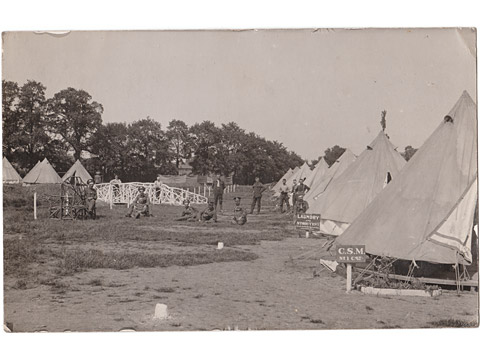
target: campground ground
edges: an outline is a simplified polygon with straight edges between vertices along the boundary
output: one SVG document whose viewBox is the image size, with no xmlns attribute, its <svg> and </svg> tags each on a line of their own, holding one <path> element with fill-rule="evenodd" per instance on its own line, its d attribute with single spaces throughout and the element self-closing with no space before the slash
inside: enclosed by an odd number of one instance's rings
<svg viewBox="0 0 480 360">
<path fill-rule="evenodd" d="M 117 206 L 111 211 L 107 205 L 98 205 L 99 219 L 94 221 L 64 221 L 45 219 L 46 209 L 41 209 L 38 220 L 34 221 L 30 203 L 31 191 L 20 187 L 4 187 L 4 289 L 5 321 L 11 324 L 15 332 L 34 331 L 118 331 L 122 329 L 179 331 L 184 330 L 267 329 L 418 328 L 458 323 L 474 325 L 478 323 L 478 293 L 446 291 L 438 298 L 409 297 L 376 297 L 355 292 L 346 295 L 344 278 L 319 266 L 319 258 L 333 258 L 322 246 L 325 239 L 299 237 L 290 217 L 274 212 L 273 203 L 264 195 L 264 213 L 249 216 L 247 225 L 241 227 L 230 225 L 233 195 L 242 195 L 244 205 L 249 205 L 250 198 L 247 192 L 225 194 L 225 211 L 216 224 L 187 223 L 172 221 L 182 210 L 178 207 L 163 205 L 153 207 L 153 218 L 132 219 L 123 217 L 127 209 Z M 156 303 L 167 304 L 170 318 L 164 320 L 153 319 Z M 225 249 L 216 250 L 219 240 L 225 243 Z"/>
</svg>

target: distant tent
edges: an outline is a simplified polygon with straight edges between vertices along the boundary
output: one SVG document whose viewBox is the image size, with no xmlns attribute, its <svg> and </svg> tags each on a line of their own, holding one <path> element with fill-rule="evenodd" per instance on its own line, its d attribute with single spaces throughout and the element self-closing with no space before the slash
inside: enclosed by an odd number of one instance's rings
<svg viewBox="0 0 480 360">
<path fill-rule="evenodd" d="M 387 173 L 394 179 L 406 162 L 401 155 L 396 152 L 384 132 L 380 131 L 377 137 L 360 155 L 355 162 L 344 171 L 337 179 L 333 180 L 325 191 L 321 195 L 309 202 L 309 208 L 308 212 L 321 215 L 321 221 L 320 231 L 327 234 L 340 235 L 361 213 L 376 196 L 382 191 Z"/>
<path fill-rule="evenodd" d="M 323 157 L 322 157 L 315 167 L 311 172 L 306 178 L 304 182 L 307 186 L 311 188 L 313 184 L 324 176 L 327 171 L 329 167 Z"/>
<path fill-rule="evenodd" d="M 329 184 L 343 173 L 356 159 L 356 157 L 350 149 L 346 149 L 344 152 L 326 172 L 322 177 L 317 180 L 310 186 L 311 188 L 309 192 L 305 195 L 304 200 L 310 204 L 311 201 L 322 194 L 327 188 Z"/>
<path fill-rule="evenodd" d="M 354 245 L 358 244 L 365 245 L 366 252 L 374 255 L 391 257 L 399 259 L 447 264 L 472 263 L 472 232 L 475 208 L 477 203 L 477 138 L 476 105 L 465 91 L 450 112 L 408 163 L 398 177 L 394 176 L 391 184 L 382 192 L 337 241 L 342 244 Z"/>
<path fill-rule="evenodd" d="M 65 174 L 62 178 L 62 182 L 68 179 L 69 177 L 73 176 L 81 178 L 81 179 L 85 184 L 90 179 L 92 179 L 91 175 L 88 172 L 81 163 L 78 159 L 72 166 Z"/>
<path fill-rule="evenodd" d="M 6 157 L 3 157 L 3 164 L 2 168 L 3 174 L 3 183 L 12 184 L 21 182 L 22 180 L 20 176 L 13 166 L 11 164 Z"/>
<path fill-rule="evenodd" d="M 283 179 L 287 179 L 293 174 L 294 170 L 290 168 L 282 177 L 275 185 L 272 189 L 274 192 L 278 192 L 280 187 L 283 183 Z"/>
<path fill-rule="evenodd" d="M 311 174 L 311 171 L 309 166 L 306 161 L 299 169 L 299 170 L 294 173 L 288 180 L 287 178 L 287 185 L 289 185 L 291 187 L 293 184 L 293 180 L 296 180 L 297 182 L 298 183 L 300 179 L 304 179 L 305 178 Z"/>
<path fill-rule="evenodd" d="M 35 165 L 33 169 L 24 177 L 23 182 L 25 184 L 36 184 L 57 183 L 61 183 L 62 181 L 51 165 L 46 158 L 42 162 Z"/>
</svg>

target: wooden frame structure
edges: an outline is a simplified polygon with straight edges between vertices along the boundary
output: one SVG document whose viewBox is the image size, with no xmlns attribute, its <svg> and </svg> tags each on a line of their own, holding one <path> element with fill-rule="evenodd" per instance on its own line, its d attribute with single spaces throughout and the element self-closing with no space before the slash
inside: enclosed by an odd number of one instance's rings
<svg viewBox="0 0 480 360">
<path fill-rule="evenodd" d="M 158 192 L 153 183 L 149 183 L 131 182 L 132 183 L 108 184 L 110 183 L 97 184 L 95 185 L 97 190 L 97 199 L 110 204 L 111 207 L 114 204 L 126 204 L 130 206 L 138 194 L 138 189 L 141 185 L 145 188 L 145 192 L 148 196 L 151 204 L 158 204 L 183 205 L 183 201 L 188 199 L 191 203 L 198 204 L 207 204 L 208 200 L 207 197 L 184 189 L 172 187 L 162 184 Z"/>
</svg>

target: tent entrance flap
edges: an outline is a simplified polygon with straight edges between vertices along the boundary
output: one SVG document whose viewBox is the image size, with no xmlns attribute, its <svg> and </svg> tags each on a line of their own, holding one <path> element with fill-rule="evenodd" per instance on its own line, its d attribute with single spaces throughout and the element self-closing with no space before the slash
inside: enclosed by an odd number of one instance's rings
<svg viewBox="0 0 480 360">
<path fill-rule="evenodd" d="M 477 199 L 477 179 L 476 176 L 474 180 L 470 185 L 463 196 L 446 218 L 426 239 L 436 243 L 456 250 L 470 263 L 472 262 L 472 237 L 471 239 L 474 217 L 475 207 Z"/>
</svg>

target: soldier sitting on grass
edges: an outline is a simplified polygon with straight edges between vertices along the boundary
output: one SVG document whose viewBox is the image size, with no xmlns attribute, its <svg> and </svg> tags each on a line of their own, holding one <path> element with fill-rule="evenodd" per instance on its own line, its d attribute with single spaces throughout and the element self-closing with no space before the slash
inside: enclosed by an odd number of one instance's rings
<svg viewBox="0 0 480 360">
<path fill-rule="evenodd" d="M 209 221 L 213 219 L 214 222 L 217 222 L 217 216 L 215 206 L 215 204 L 213 200 L 210 200 L 206 209 L 201 212 L 199 221 L 204 222 Z"/>
<path fill-rule="evenodd" d="M 149 208 L 150 202 L 148 196 L 145 192 L 145 187 L 141 186 L 138 189 L 139 193 L 133 202 L 131 207 L 126 215 L 126 217 L 134 217 L 137 219 L 141 216 L 149 217 L 150 216 Z"/>
<path fill-rule="evenodd" d="M 186 199 L 182 202 L 185 206 L 181 216 L 174 221 L 196 221 L 198 216 L 199 211 L 190 205 L 190 200 Z"/>
<path fill-rule="evenodd" d="M 247 221 L 247 211 L 242 207 L 240 205 L 241 198 L 239 197 L 234 197 L 235 205 L 234 211 L 234 215 L 232 220 L 232 224 L 244 225 Z"/>
</svg>

